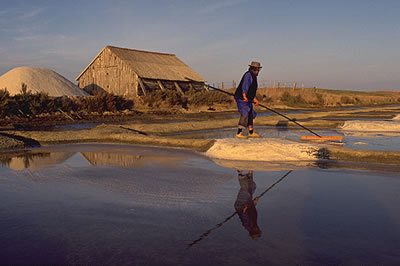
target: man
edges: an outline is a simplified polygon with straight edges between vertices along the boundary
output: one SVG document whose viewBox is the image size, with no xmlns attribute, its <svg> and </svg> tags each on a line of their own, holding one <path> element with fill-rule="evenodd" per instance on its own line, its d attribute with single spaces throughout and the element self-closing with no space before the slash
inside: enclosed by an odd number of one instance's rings
<svg viewBox="0 0 400 266">
<path fill-rule="evenodd" d="M 246 139 L 247 138 L 243 133 L 243 128 L 248 128 L 249 132 L 248 136 L 254 138 L 260 138 L 261 136 L 255 132 L 254 133 L 253 121 L 256 117 L 256 113 L 253 108 L 253 101 L 256 106 L 260 103 L 256 97 L 256 92 L 258 87 L 257 78 L 258 74 L 262 67 L 259 62 L 252 61 L 249 67 L 248 71 L 244 74 L 234 95 L 240 115 L 238 126 L 238 130 L 236 136 L 238 138 Z"/>
</svg>

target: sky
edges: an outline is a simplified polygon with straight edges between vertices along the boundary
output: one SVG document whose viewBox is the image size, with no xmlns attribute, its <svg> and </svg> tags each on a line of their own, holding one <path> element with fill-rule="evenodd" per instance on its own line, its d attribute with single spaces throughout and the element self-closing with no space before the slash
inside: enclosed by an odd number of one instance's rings
<svg viewBox="0 0 400 266">
<path fill-rule="evenodd" d="M 290 83 L 294 81 L 305 86 L 330 89 L 373 90 L 400 90 L 400 1 L 394 0 L 276 0 L 272 1 L 244 0 L 169 0 L 125 1 L 119 0 L 75 1 L 2 0 L 0 11 L 0 75 L 16 67 L 28 65 L 49 68 L 76 83 L 75 79 L 106 45 L 174 54 L 198 73 L 212 85 L 224 82 L 225 87 L 231 86 L 234 79 L 237 83 L 252 61 L 260 61 L 263 67 L 259 75 L 259 82 L 272 80 Z"/>
</svg>

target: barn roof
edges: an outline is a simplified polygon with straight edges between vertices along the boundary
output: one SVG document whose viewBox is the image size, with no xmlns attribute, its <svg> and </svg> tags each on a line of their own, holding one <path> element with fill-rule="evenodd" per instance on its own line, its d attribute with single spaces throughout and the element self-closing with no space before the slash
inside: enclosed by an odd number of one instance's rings
<svg viewBox="0 0 400 266">
<path fill-rule="evenodd" d="M 105 46 L 102 50 L 85 69 L 76 79 L 77 81 L 83 74 L 103 51 L 103 50 L 108 49 L 114 54 L 120 58 L 123 62 L 131 67 L 132 71 L 136 73 L 141 78 L 155 79 L 160 80 L 183 81 L 189 81 L 184 77 L 201 82 L 206 82 L 203 78 L 180 60 L 173 54 L 162 53 L 122 48 L 111 46 Z"/>
</svg>

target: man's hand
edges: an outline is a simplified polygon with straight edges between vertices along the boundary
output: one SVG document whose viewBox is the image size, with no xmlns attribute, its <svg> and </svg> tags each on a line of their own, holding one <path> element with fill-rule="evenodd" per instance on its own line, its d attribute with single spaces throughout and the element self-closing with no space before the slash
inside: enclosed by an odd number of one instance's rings
<svg viewBox="0 0 400 266">
<path fill-rule="evenodd" d="M 257 98 L 253 98 L 255 99 L 253 100 L 255 104 L 255 106 L 258 106 L 259 104 L 259 102 Z"/>
<path fill-rule="evenodd" d="M 243 100 L 246 102 L 248 102 L 248 99 L 245 93 L 243 93 Z"/>
</svg>

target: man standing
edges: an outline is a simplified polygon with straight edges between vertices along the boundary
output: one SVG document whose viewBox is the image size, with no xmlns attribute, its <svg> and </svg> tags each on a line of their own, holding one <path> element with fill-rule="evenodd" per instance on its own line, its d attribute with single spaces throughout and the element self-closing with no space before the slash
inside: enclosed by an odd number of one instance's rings
<svg viewBox="0 0 400 266">
<path fill-rule="evenodd" d="M 253 108 L 253 101 L 256 106 L 260 103 L 256 97 L 256 92 L 258 87 L 257 78 L 258 74 L 262 67 L 259 62 L 252 61 L 249 67 L 248 71 L 244 74 L 234 95 L 240 115 L 238 126 L 238 131 L 236 135 L 237 138 L 247 138 L 243 133 L 243 128 L 248 128 L 249 132 L 248 136 L 250 137 L 257 138 L 262 137 L 254 131 L 253 122 L 256 116 L 256 113 Z"/>
</svg>

